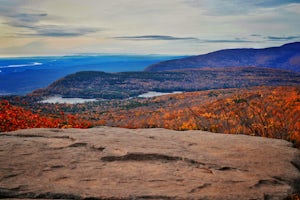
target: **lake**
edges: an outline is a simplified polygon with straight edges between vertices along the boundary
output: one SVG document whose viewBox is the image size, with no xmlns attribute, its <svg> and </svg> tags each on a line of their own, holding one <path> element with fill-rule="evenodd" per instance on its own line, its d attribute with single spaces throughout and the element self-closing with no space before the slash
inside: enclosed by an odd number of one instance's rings
<svg viewBox="0 0 300 200">
<path fill-rule="evenodd" d="M 46 98 L 43 100 L 39 102 L 42 103 L 49 103 L 54 104 L 56 103 L 61 104 L 65 103 L 70 104 L 84 103 L 88 102 L 101 101 L 97 99 L 93 99 L 75 98 L 66 98 L 59 96 L 51 96 Z M 171 94 L 175 94 L 182 93 L 181 91 L 177 91 L 166 93 L 167 92 L 162 92 L 150 91 L 137 96 L 139 98 L 148 98 L 160 96 Z M 105 99 L 101 99 L 102 101 Z"/>
<path fill-rule="evenodd" d="M 50 103 L 54 104 L 57 103 L 61 104 L 65 103 L 70 104 L 85 103 L 88 102 L 99 101 L 96 99 L 91 99 L 75 98 L 65 98 L 58 96 L 52 96 L 54 97 L 49 97 L 39 102 L 44 103 Z"/>
<path fill-rule="evenodd" d="M 140 98 L 148 98 L 160 96 L 171 94 L 175 94 L 182 93 L 181 91 L 175 91 L 170 93 L 164 92 L 149 91 L 149 92 L 139 95 L 137 96 Z"/>
</svg>

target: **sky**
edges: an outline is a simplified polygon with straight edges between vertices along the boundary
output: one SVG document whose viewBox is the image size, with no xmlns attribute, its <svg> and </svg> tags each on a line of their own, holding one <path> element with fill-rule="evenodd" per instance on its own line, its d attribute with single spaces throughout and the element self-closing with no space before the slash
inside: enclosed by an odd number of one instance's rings
<svg viewBox="0 0 300 200">
<path fill-rule="evenodd" d="M 0 0 L 0 57 L 17 56 L 32 56 L 65 55 L 85 53 L 114 54 L 156 54 L 179 55 L 197 55 L 221 49 L 234 48 L 261 48 L 280 45 L 291 42 L 300 41 L 300 0 L 173 0 Z"/>
</svg>

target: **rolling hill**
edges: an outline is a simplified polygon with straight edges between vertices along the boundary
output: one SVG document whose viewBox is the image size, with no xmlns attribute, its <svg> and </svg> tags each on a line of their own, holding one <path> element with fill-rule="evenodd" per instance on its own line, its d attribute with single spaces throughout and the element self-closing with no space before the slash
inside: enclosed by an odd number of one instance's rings
<svg viewBox="0 0 300 200">
<path fill-rule="evenodd" d="M 60 95 L 64 97 L 98 98 L 109 99 L 122 99 L 136 96 L 151 91 L 162 92 L 185 91 L 196 91 L 212 89 L 231 88 L 242 88 L 254 86 L 261 86 L 296 85 L 300 85 L 300 73 L 275 69 L 252 67 L 232 67 L 234 68 L 194 69 L 179 71 L 149 72 L 132 72 L 110 73 L 91 71 L 78 72 L 67 76 L 53 83 L 46 88 L 34 91 L 31 95 L 38 96 L 47 96 Z"/>
<path fill-rule="evenodd" d="M 160 71 L 183 69 L 192 68 L 218 68 L 240 66 L 264 67 L 271 68 L 287 70 L 300 72 L 300 42 L 296 42 L 283 45 L 279 47 L 273 47 L 261 49 L 248 49 L 244 48 L 240 49 L 229 49 L 221 50 L 202 55 L 194 56 L 178 59 L 164 61 L 151 65 L 144 70 L 153 72 Z"/>
</svg>

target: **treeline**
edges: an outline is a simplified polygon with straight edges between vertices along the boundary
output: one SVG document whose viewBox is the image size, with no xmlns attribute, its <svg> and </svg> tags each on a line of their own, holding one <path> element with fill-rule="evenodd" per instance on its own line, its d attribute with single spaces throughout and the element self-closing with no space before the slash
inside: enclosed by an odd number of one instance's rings
<svg viewBox="0 0 300 200">
<path fill-rule="evenodd" d="M 99 98 L 106 99 L 124 99 L 137 96 L 148 91 L 166 92 L 175 91 L 197 91 L 213 89 L 230 88 L 242 88 L 263 85 L 269 86 L 288 85 L 300 85 L 300 73 L 265 68 L 251 67 L 236 67 L 232 68 L 206 69 L 194 69 L 179 71 L 152 72 L 129 72 L 115 73 L 93 72 L 94 71 L 79 72 L 68 76 L 55 82 L 46 88 L 35 91 L 32 96 L 43 96 L 60 95 L 64 97 Z"/>
</svg>

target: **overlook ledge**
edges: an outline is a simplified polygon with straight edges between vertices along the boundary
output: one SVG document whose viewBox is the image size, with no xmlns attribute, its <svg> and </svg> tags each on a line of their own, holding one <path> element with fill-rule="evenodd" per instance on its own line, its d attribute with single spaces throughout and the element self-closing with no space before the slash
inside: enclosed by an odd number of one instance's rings
<svg viewBox="0 0 300 200">
<path fill-rule="evenodd" d="M 300 157 L 299 150 L 292 147 L 290 143 L 283 140 L 237 135 L 216 134 L 202 131 L 189 131 L 181 132 L 163 129 L 127 129 L 106 127 L 88 129 L 29 129 L 10 132 L 0 134 L 0 198 L 37 199 L 177 199 L 283 199 L 293 193 L 300 192 Z"/>
</svg>

